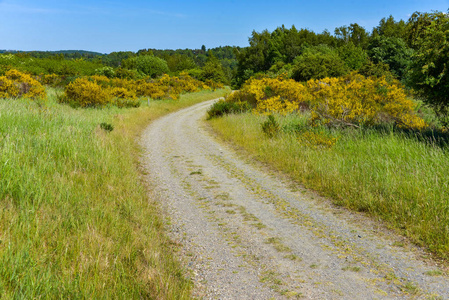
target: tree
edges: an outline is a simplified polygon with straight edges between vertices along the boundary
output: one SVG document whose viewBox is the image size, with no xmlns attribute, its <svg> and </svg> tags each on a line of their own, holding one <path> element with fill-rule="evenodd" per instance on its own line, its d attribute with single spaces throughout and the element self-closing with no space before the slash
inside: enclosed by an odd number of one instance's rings
<svg viewBox="0 0 449 300">
<path fill-rule="evenodd" d="M 210 55 L 205 65 L 202 69 L 202 72 L 200 76 L 200 79 L 204 81 L 208 80 L 212 80 L 214 82 L 226 83 L 226 77 L 221 64 L 219 60 L 214 56 Z"/>
<path fill-rule="evenodd" d="M 368 63 L 368 56 L 365 50 L 364 50 L 360 47 L 356 46 L 351 42 L 348 43 L 338 48 L 338 52 L 339 56 L 343 59 L 347 66 L 352 70 L 358 70 Z"/>
<path fill-rule="evenodd" d="M 339 56 L 335 49 L 332 48 L 325 45 L 319 45 L 321 46 L 312 47 L 305 50 L 303 54 L 297 57 L 294 62 L 292 78 L 298 81 L 307 81 L 311 79 L 321 79 L 327 77 L 339 77 L 349 72 L 348 68 L 343 60 Z"/>
<path fill-rule="evenodd" d="M 411 61 L 411 57 L 414 51 L 408 47 L 405 42 L 401 38 L 381 36 L 373 37 L 368 46 L 368 54 L 370 58 L 375 64 L 380 63 L 384 63 L 389 65 L 390 70 L 393 74 L 399 78 L 401 78 L 404 76 Z"/>
<path fill-rule="evenodd" d="M 154 78 L 169 72 L 169 69 L 166 61 L 160 58 L 150 55 L 138 55 L 140 56 L 130 58 L 124 61 L 123 64 L 127 69 L 133 69 L 137 70 L 140 74 Z"/>
<path fill-rule="evenodd" d="M 380 21 L 378 26 L 373 29 L 372 36 L 375 37 L 380 36 L 400 38 L 405 39 L 406 37 L 407 28 L 406 23 L 402 20 L 401 20 L 397 22 L 395 21 L 393 16 L 391 14 L 388 18 L 384 18 Z"/>
<path fill-rule="evenodd" d="M 448 14 L 440 12 L 435 12 L 431 13 L 414 13 L 409 20 L 408 25 L 410 37 L 409 40 L 411 45 L 415 50 L 412 61 L 409 83 L 427 102 L 436 108 L 441 112 L 447 112 L 449 107 L 449 18 Z"/>
<path fill-rule="evenodd" d="M 356 23 L 353 23 L 348 26 L 343 26 L 336 28 L 334 32 L 336 37 L 340 40 L 340 44 L 343 44 L 351 42 L 355 45 L 366 49 L 367 44 L 369 40 L 369 35 L 364 28 Z"/>
</svg>

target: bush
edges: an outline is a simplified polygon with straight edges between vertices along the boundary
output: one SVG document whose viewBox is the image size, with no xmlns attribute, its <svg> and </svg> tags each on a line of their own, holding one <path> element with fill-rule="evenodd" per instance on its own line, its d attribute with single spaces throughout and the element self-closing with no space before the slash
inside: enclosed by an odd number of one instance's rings
<svg viewBox="0 0 449 300">
<path fill-rule="evenodd" d="M 85 107 L 101 107 L 111 102 L 111 95 L 99 85 L 94 81 L 90 80 L 86 78 L 78 78 L 73 82 L 66 86 L 64 96 L 60 98 L 60 102 L 69 103 L 76 106 Z"/>
<path fill-rule="evenodd" d="M 0 98 L 19 98 L 21 97 L 33 99 L 46 99 L 46 95 L 45 88 L 35 79 L 28 74 L 12 69 L 10 70 L 6 71 L 4 76 L 0 76 Z"/>
<path fill-rule="evenodd" d="M 128 107 L 139 107 L 141 103 L 140 102 L 137 98 L 135 91 L 126 89 L 127 88 L 119 87 L 115 87 L 111 89 L 110 90 L 110 95 L 113 97 L 112 104 L 120 108 Z"/>
<path fill-rule="evenodd" d="M 344 77 L 336 78 L 326 78 L 319 80 L 312 80 L 307 83 L 311 100 L 310 105 L 312 117 L 312 122 L 320 122 L 328 125 L 337 126 L 355 126 L 355 127 L 376 125 L 395 124 L 401 127 L 406 128 L 422 129 L 427 126 L 423 119 L 417 116 L 414 111 L 416 107 L 415 103 L 407 98 L 405 91 L 399 81 L 395 80 L 387 81 L 385 77 L 377 78 L 366 78 L 363 76 L 355 73 Z"/>
<path fill-rule="evenodd" d="M 214 103 L 208 111 L 208 119 L 210 119 L 228 114 L 235 113 L 240 113 L 248 111 L 251 109 L 250 105 L 246 102 L 230 102 L 223 100 L 219 100 L 218 102 Z"/>
<path fill-rule="evenodd" d="M 144 75 L 149 77 L 154 78 L 161 76 L 162 74 L 166 74 L 170 72 L 168 65 L 166 61 L 160 58 L 154 56 L 148 55 L 142 55 L 136 57 L 130 58 L 124 61 L 124 65 L 129 69 L 136 69 L 140 73 Z"/>
<path fill-rule="evenodd" d="M 428 125 L 415 113 L 416 103 L 407 98 L 407 95 L 400 82 L 394 79 L 383 77 L 378 78 L 374 77 L 366 78 L 358 73 L 352 73 L 346 76 L 337 78 L 327 78 L 311 80 L 304 85 L 293 80 L 281 77 L 273 79 L 269 78 L 253 79 L 246 82 L 240 91 L 233 93 L 227 98 L 227 102 L 246 101 L 256 107 L 255 112 L 268 114 L 275 113 L 287 114 L 304 110 L 310 110 L 312 123 L 316 124 L 320 123 L 329 126 L 350 126 L 355 127 L 381 125 L 396 125 L 402 128 L 423 129 Z"/>
<path fill-rule="evenodd" d="M 46 75 L 42 74 L 39 76 L 39 80 L 42 84 L 47 85 L 54 87 L 62 86 L 64 82 L 64 77 L 54 74 L 48 74 Z"/>
<path fill-rule="evenodd" d="M 265 134 L 270 138 L 275 137 L 273 136 L 277 135 L 280 130 L 280 126 L 271 113 L 269 116 L 268 114 L 268 120 L 261 124 L 262 128 L 262 129 Z"/>
<path fill-rule="evenodd" d="M 115 98 L 112 102 L 112 104 L 120 108 L 127 108 L 136 107 L 140 107 L 141 103 L 138 99 L 129 99 L 119 98 Z"/>
<path fill-rule="evenodd" d="M 245 101 L 255 107 L 257 113 L 270 113 L 275 112 L 283 114 L 290 113 L 299 110 L 303 105 L 304 107 L 307 97 L 307 90 L 305 86 L 291 79 L 287 79 L 282 76 L 275 78 L 254 78 L 247 81 L 243 86 L 240 91 L 231 94 L 227 99 L 227 101 L 232 102 L 240 101 L 241 102 Z"/>
<path fill-rule="evenodd" d="M 106 67 L 99 68 L 95 70 L 95 73 L 96 75 L 105 76 L 109 78 L 112 78 L 116 76 L 115 72 L 113 68 L 108 66 L 104 66 Z"/>
</svg>

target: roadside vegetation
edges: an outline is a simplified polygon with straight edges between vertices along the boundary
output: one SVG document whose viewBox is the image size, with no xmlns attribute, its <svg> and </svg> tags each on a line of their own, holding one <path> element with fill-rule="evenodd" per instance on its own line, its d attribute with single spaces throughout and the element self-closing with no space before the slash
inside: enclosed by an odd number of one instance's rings
<svg viewBox="0 0 449 300">
<path fill-rule="evenodd" d="M 230 47 L 172 50 L 143 49 L 137 52 L 115 52 L 107 55 L 89 52 L 13 52 L 0 54 L 0 294 L 6 298 L 140 298 L 175 299 L 189 298 L 192 285 L 173 256 L 175 248 L 164 234 L 158 206 L 149 199 L 139 169 L 136 136 L 151 120 L 177 109 L 228 94 L 227 83 L 239 90 L 213 106 L 209 113 L 212 126 L 225 138 L 242 147 L 259 159 L 289 174 L 300 183 L 330 197 L 338 204 L 373 215 L 445 259 L 449 258 L 448 158 L 449 58 L 449 17 L 443 12 L 417 13 L 407 21 L 384 18 L 370 33 L 356 23 L 320 33 L 302 29 L 280 27 L 273 31 L 253 32 L 247 48 Z"/>
<path fill-rule="evenodd" d="M 29 94 L 31 83 L 37 92 L 43 87 L 37 81 L 21 82 L 19 76 L 13 77 L 9 73 L 0 80 L 10 80 L 17 94 L 0 100 L 0 294 L 5 298 L 39 298 L 43 296 L 50 298 L 128 298 L 189 299 L 192 284 L 185 276 L 183 269 L 173 256 L 174 247 L 165 235 L 158 205 L 150 200 L 138 166 L 139 149 L 135 141 L 140 131 L 152 120 L 162 115 L 198 102 L 223 96 L 226 91 L 205 89 L 196 93 L 178 95 L 176 100 L 150 100 L 149 105 L 146 98 L 136 98 L 141 107 L 121 108 L 113 104 L 82 109 L 59 103 L 59 97 L 64 93 L 63 89 L 46 88 L 43 93 Z"/>
<path fill-rule="evenodd" d="M 415 13 L 408 22 L 397 22 L 391 18 L 382 20 L 370 35 L 355 24 L 336 29 L 336 35 L 315 34 L 302 30 L 279 28 L 273 32 L 253 33 L 249 46 L 239 57 L 240 79 L 245 79 L 245 75 L 252 75 L 238 84 L 240 89 L 212 107 L 209 113 L 210 124 L 225 139 L 246 150 L 254 157 L 288 174 L 299 183 L 331 198 L 336 204 L 367 213 L 386 222 L 390 226 L 444 259 L 449 259 L 449 212 L 447 204 L 449 179 L 448 175 L 449 139 L 447 112 L 449 105 L 449 75 L 446 68 L 449 43 L 449 18 L 443 12 Z M 311 44 L 297 48 L 280 47 L 296 36 L 310 41 L 317 40 L 318 45 Z M 251 54 L 262 47 L 277 47 L 278 51 L 272 48 L 260 52 L 268 55 L 256 62 Z M 384 57 L 391 49 L 402 50 L 389 58 Z M 287 49 L 301 51 L 289 55 Z"/>
</svg>

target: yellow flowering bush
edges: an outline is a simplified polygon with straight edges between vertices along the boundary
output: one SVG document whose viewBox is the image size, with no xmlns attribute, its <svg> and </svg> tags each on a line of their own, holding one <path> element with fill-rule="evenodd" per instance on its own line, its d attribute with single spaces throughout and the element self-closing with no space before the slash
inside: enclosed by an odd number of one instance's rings
<svg viewBox="0 0 449 300">
<path fill-rule="evenodd" d="M 137 98 L 136 94 L 133 90 L 129 90 L 125 88 L 121 87 L 115 87 L 110 89 L 109 88 L 109 92 L 112 97 L 113 97 L 112 104 L 116 105 L 116 106 L 121 108 L 126 107 L 138 107 L 140 106 L 140 102 Z"/>
<path fill-rule="evenodd" d="M 240 91 L 231 94 L 227 97 L 227 101 L 234 102 L 238 101 L 243 102 L 245 101 L 255 106 L 255 112 L 269 114 L 275 112 L 283 114 L 294 112 L 299 110 L 302 105 L 306 104 L 308 92 L 305 86 L 291 79 L 286 79 L 283 77 L 276 78 L 260 78 L 262 79 L 252 78 L 245 83 Z"/>
<path fill-rule="evenodd" d="M 15 82 L 5 76 L 0 76 L 0 98 L 14 98 L 18 97 L 19 93 L 19 87 L 13 83 Z"/>
<path fill-rule="evenodd" d="M 252 78 L 245 83 L 240 91 L 233 93 L 227 97 L 226 101 L 233 102 L 246 101 L 255 107 L 255 112 L 269 114 L 275 112 L 283 114 L 295 112 L 306 108 L 310 110 L 312 122 L 336 126 L 369 126 L 390 123 L 394 123 L 403 128 L 423 129 L 427 126 L 424 120 L 415 114 L 416 104 L 408 98 L 400 82 L 396 80 L 388 80 L 384 77 L 377 78 L 373 77 L 366 78 L 359 74 L 353 73 L 346 76 L 337 78 L 327 78 L 308 81 L 306 84 L 299 83 L 291 79 L 287 79 L 283 76 L 276 78 Z"/>
<path fill-rule="evenodd" d="M 422 129 L 427 126 L 423 120 L 414 113 L 415 103 L 407 98 L 406 94 L 400 83 L 396 80 L 388 82 L 385 77 L 377 78 L 371 77 L 367 78 L 358 74 L 354 73 L 347 76 L 336 78 L 327 78 L 307 81 L 307 86 L 310 97 L 310 108 L 312 116 L 312 121 L 320 121 L 327 124 L 350 126 L 374 125 L 394 122 L 400 126 L 406 128 Z"/>
<path fill-rule="evenodd" d="M 11 69 L 6 72 L 4 76 L 0 76 L 0 98 L 17 98 L 21 97 L 33 99 L 40 99 L 44 100 L 47 96 L 44 88 L 41 83 L 40 83 L 30 75 L 16 70 L 15 69 Z"/>
<path fill-rule="evenodd" d="M 111 102 L 112 98 L 110 93 L 95 82 L 86 78 L 78 78 L 73 82 L 69 83 L 66 87 L 64 96 L 60 98 L 60 101 L 73 104 L 78 105 L 82 107 L 94 107 L 103 106 Z"/>
<path fill-rule="evenodd" d="M 136 91 L 137 95 L 142 96 L 149 97 L 155 99 L 179 99 L 180 94 L 186 92 L 196 92 L 203 88 L 204 90 L 204 84 L 190 76 L 186 73 L 181 73 L 181 76 L 174 76 L 170 77 L 169 75 L 165 74 L 159 79 L 150 81 L 140 80 L 136 82 Z"/>
<path fill-rule="evenodd" d="M 96 75 L 85 78 L 79 78 L 67 85 L 65 94 L 61 99 L 62 102 L 69 102 L 83 107 L 94 106 L 102 106 L 109 103 L 122 107 L 133 107 L 141 105 L 137 97 L 149 97 L 153 99 L 179 99 L 181 93 L 188 92 L 196 92 L 203 88 L 204 84 L 185 73 L 181 73 L 178 77 L 174 76 L 164 75 L 161 78 L 152 80 L 148 79 L 133 80 L 116 78 L 112 79 L 102 75 Z"/>
<path fill-rule="evenodd" d="M 137 98 L 136 94 L 134 90 L 129 90 L 123 87 L 114 87 L 109 89 L 110 95 L 113 97 L 125 99 L 135 99 Z"/>
</svg>

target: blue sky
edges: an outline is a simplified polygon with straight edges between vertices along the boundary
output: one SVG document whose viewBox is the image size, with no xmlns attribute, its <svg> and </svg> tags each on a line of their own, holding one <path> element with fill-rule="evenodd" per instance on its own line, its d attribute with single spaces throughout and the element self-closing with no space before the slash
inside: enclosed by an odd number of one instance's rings
<svg viewBox="0 0 449 300">
<path fill-rule="evenodd" d="M 267 29 L 271 31 L 283 24 L 289 28 L 294 25 L 298 28 L 307 28 L 316 32 L 321 32 L 326 29 L 333 33 L 336 27 L 357 23 L 370 31 L 378 24 L 381 18 L 393 15 L 396 20 L 402 19 L 406 20 L 415 11 L 429 12 L 432 10 L 447 11 L 449 7 L 449 0 L 379 0 L 375 1 L 353 0 L 310 0 L 240 1 L 234 0 L 212 1 L 198 0 L 194 1 L 92 0 L 60 0 L 56 1 L 44 0 L 0 0 L 0 49 L 17 50 L 88 50 L 106 53 L 114 51 L 135 51 L 146 48 L 169 49 L 199 48 L 204 44 L 208 48 L 227 45 L 248 46 L 248 38 L 253 30 L 260 31 Z"/>
</svg>

